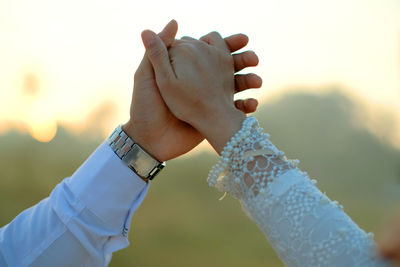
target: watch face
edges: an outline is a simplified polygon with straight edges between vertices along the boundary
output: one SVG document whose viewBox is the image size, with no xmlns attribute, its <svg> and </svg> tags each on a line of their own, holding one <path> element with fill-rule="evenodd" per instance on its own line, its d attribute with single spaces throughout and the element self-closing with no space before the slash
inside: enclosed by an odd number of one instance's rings
<svg viewBox="0 0 400 267">
<path fill-rule="evenodd" d="M 147 178 L 152 170 L 154 169 L 154 167 L 158 165 L 158 162 L 157 162 L 147 153 L 143 150 L 136 144 L 134 144 L 131 150 L 124 156 L 122 160 L 128 164 L 139 176 Z"/>
</svg>

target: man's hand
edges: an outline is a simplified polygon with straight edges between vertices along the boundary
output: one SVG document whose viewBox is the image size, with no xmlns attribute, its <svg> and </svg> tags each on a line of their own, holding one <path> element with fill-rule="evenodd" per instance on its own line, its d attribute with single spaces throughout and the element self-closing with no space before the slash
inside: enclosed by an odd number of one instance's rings
<svg viewBox="0 0 400 267">
<path fill-rule="evenodd" d="M 157 85 L 152 65 L 149 60 L 146 53 L 135 75 L 133 95 L 130 113 L 130 120 L 123 127 L 126 132 L 140 145 L 152 155 L 161 161 L 169 160 L 189 151 L 199 144 L 205 138 L 197 130 L 188 124 L 176 118 L 165 103 L 161 95 Z M 246 67 L 258 65 L 258 57 L 252 52 L 248 51 L 234 55 L 234 63 L 236 70 L 240 70 Z M 261 86 L 261 78 L 254 74 L 249 75 L 236 75 L 237 92 L 251 88 L 256 88 Z M 171 21 L 158 36 L 163 43 L 164 47 L 170 47 L 174 40 L 177 30 L 177 25 L 175 21 Z M 226 38 L 225 41 L 231 52 L 237 51 L 246 45 L 248 40 L 245 35 L 239 34 Z M 245 112 L 254 112 L 257 106 L 257 101 L 253 99 L 244 100 L 235 102 L 237 108 Z M 157 57 L 157 52 L 152 51 L 152 57 Z"/>
</svg>

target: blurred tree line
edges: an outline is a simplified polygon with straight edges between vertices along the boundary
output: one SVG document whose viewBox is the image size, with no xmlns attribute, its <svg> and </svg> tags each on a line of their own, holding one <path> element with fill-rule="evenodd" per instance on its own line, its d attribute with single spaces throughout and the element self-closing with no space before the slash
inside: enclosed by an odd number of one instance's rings
<svg viewBox="0 0 400 267">
<path fill-rule="evenodd" d="M 260 107 L 255 115 L 265 130 L 271 134 L 273 142 L 291 158 L 298 158 L 301 162 L 300 167 L 318 181 L 318 187 L 332 199 L 338 200 L 345 207 L 345 211 L 366 231 L 375 231 L 400 203 L 400 151 L 369 132 L 359 120 L 360 107 L 352 100 L 337 90 L 321 95 L 302 93 L 287 94 Z M 153 183 L 143 204 L 135 214 L 130 235 L 131 246 L 114 254 L 111 266 L 283 266 L 257 227 L 243 213 L 238 202 L 230 197 L 218 202 L 222 194 L 208 187 L 205 180 L 209 169 L 218 159 L 212 152 L 202 152 L 167 162 L 167 167 Z M 0 226 L 7 224 L 20 212 L 48 196 L 54 186 L 64 178 L 71 175 L 99 144 L 102 140 L 76 137 L 60 126 L 56 137 L 49 143 L 40 143 L 26 135 L 10 132 L 0 137 Z"/>
</svg>

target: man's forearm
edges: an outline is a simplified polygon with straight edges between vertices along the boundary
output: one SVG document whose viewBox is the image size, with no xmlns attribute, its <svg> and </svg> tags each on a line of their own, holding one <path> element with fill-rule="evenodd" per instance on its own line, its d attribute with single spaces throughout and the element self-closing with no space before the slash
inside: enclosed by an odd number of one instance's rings
<svg viewBox="0 0 400 267">
<path fill-rule="evenodd" d="M 105 141 L 71 177 L 63 180 L 53 191 L 49 197 L 18 215 L 11 223 L 0 229 L 0 250 L 8 266 L 60 266 L 64 264 L 70 266 L 80 266 L 84 263 L 90 266 L 104 266 L 110 258 L 112 252 L 126 247 L 129 243 L 127 238 L 133 213 L 138 208 L 147 192 L 149 185 L 141 179 L 119 159 Z"/>
</svg>

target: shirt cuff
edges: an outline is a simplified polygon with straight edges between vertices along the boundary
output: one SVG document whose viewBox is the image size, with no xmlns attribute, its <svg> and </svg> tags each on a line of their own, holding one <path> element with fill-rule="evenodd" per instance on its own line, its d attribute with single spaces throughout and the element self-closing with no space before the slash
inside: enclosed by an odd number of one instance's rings
<svg viewBox="0 0 400 267">
<path fill-rule="evenodd" d="M 149 188 L 149 183 L 145 182 L 128 167 L 122 161 L 105 141 L 96 150 L 80 167 L 67 182 L 68 187 L 83 205 L 110 227 L 114 229 L 120 229 L 123 236 L 127 237 L 130 222 L 134 212 L 140 205 L 144 198 Z"/>
</svg>

